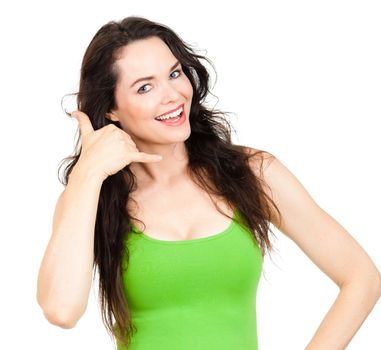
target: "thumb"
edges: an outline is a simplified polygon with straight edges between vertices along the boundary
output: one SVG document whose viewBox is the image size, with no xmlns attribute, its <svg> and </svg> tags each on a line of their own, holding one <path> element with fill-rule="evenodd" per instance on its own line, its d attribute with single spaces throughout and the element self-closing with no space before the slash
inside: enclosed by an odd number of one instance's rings
<svg viewBox="0 0 381 350">
<path fill-rule="evenodd" d="M 72 116 L 76 118 L 79 124 L 80 129 L 82 136 L 84 136 L 94 131 L 93 127 L 89 118 L 84 112 L 78 111 L 74 111 L 76 112 L 72 112 L 71 115 Z"/>
</svg>

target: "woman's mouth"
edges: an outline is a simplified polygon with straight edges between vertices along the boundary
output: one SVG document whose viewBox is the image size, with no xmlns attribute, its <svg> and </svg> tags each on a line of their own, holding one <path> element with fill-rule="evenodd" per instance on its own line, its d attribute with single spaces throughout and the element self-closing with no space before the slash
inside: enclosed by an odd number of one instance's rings
<svg viewBox="0 0 381 350">
<path fill-rule="evenodd" d="M 170 126 L 176 126 L 180 125 L 185 121 L 186 117 L 186 115 L 184 109 L 184 103 L 183 105 L 182 105 L 175 111 L 164 116 L 154 118 L 156 120 L 163 124 Z"/>
</svg>

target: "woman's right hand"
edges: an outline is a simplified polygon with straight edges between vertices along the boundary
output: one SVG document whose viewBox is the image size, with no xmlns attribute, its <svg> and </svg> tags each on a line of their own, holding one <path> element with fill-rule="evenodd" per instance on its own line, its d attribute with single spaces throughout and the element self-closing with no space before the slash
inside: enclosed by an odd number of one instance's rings
<svg viewBox="0 0 381 350">
<path fill-rule="evenodd" d="M 109 176 L 114 174 L 132 162 L 156 162 L 161 160 L 161 156 L 157 155 L 144 153 L 139 151 L 128 133 L 112 124 L 103 127 L 95 131 L 94 130 L 89 118 L 84 112 L 78 111 L 73 111 L 70 116 L 77 118 L 79 125 L 82 141 L 82 149 L 78 162 L 84 163 L 86 168 L 89 167 L 103 181 Z"/>
</svg>

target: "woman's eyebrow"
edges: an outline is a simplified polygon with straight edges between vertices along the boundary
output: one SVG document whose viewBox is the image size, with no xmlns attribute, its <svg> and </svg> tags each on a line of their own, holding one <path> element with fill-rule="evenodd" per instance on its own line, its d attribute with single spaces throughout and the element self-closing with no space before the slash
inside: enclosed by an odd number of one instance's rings
<svg viewBox="0 0 381 350">
<path fill-rule="evenodd" d="M 147 76 L 149 77 L 144 77 L 140 78 L 133 82 L 133 84 L 129 87 L 131 88 L 137 83 L 141 81 L 150 80 L 154 79 L 156 77 L 152 76 Z M 179 61 L 175 61 L 177 62 L 172 66 L 170 67 L 169 71 L 171 71 L 179 65 L 180 63 Z"/>
</svg>

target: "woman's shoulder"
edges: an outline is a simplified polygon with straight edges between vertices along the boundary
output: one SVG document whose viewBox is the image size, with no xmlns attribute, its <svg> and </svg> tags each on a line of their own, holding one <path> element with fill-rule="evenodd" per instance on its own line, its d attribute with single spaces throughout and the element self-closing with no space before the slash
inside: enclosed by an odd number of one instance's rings
<svg viewBox="0 0 381 350">
<path fill-rule="evenodd" d="M 249 157 L 249 163 L 250 167 L 255 174 L 255 175 L 261 177 L 262 179 L 266 170 L 272 162 L 276 161 L 276 157 L 271 153 L 268 151 L 261 149 L 257 149 L 252 147 L 246 146 L 242 146 L 242 147 L 244 151 Z"/>
<path fill-rule="evenodd" d="M 254 149 L 247 147 L 246 150 L 254 159 L 250 163 L 250 167 L 255 174 L 261 178 L 264 190 L 269 197 L 273 200 L 281 215 L 281 217 L 292 218 L 291 221 L 293 221 L 295 213 L 300 212 L 306 212 L 310 207 L 312 213 L 317 213 L 316 208 L 316 204 L 301 182 L 291 170 L 279 159 L 274 155 L 269 152 Z M 287 230 L 282 224 L 277 211 L 273 211 L 271 221 L 273 224 L 284 231 Z M 314 214 L 308 214 L 312 216 Z"/>
<path fill-rule="evenodd" d="M 289 170 L 285 164 L 272 153 L 268 151 L 263 150 L 245 146 L 244 148 L 249 157 L 249 166 L 256 176 L 261 178 L 266 184 L 270 189 L 277 188 L 282 184 L 284 185 L 279 187 L 283 187 L 286 183 L 296 179 L 295 175 Z"/>
</svg>

